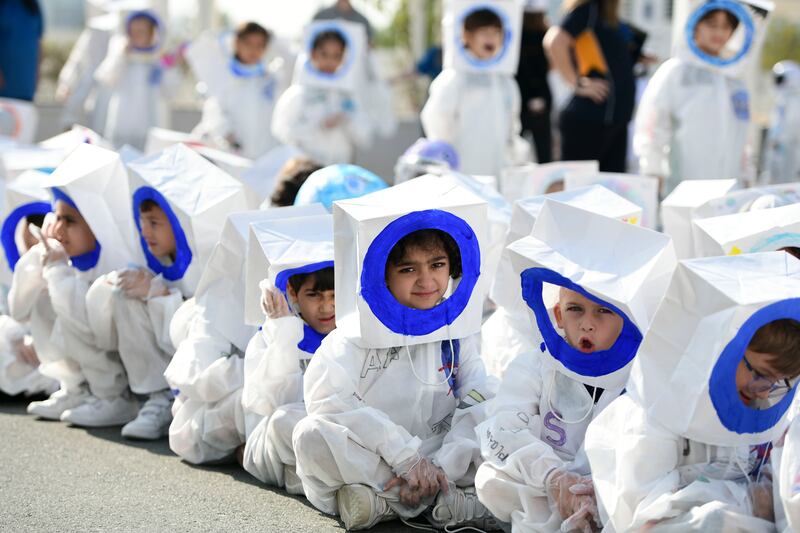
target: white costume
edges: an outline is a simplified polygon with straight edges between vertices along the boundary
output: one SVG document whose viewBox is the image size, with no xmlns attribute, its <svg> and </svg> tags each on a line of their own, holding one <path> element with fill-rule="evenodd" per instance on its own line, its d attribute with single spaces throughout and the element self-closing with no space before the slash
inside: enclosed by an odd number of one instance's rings
<svg viewBox="0 0 800 533">
<path fill-rule="evenodd" d="M 245 414 L 247 439 L 243 463 L 244 468 L 262 482 L 275 486 L 286 486 L 291 493 L 303 493 L 295 476 L 285 481 L 284 468 L 294 469 L 296 460 L 292 445 L 292 434 L 295 426 L 306 414 L 303 398 L 303 373 L 324 336 L 308 326 L 300 316 L 287 316 L 275 319 L 267 318 L 248 346 L 245 356 L 245 369 L 242 402 Z M 255 279 L 266 275 L 266 286 L 275 287 L 286 295 L 288 280 L 292 275 L 311 272 L 333 267 L 333 222 L 330 215 L 286 218 L 251 225 L 250 243 L 252 247 L 249 255 L 247 296 L 261 293 Z"/>
<path fill-rule="evenodd" d="M 465 1 L 456 0 L 447 4 L 447 11 L 443 19 L 444 70 L 431 84 L 429 98 L 420 115 L 427 139 L 446 141 L 454 146 L 460 158 L 460 171 L 471 174 L 499 176 L 501 168 L 530 159 L 529 154 L 519 154 L 523 142 L 520 136 L 520 92 L 514 77 L 518 63 L 521 29 L 522 4 L 514 0 L 494 1 L 489 8 L 485 2 Z M 464 16 L 479 8 L 493 9 L 503 23 L 503 42 L 495 57 L 481 61 L 465 48 L 461 40 Z"/>
<path fill-rule="evenodd" d="M 796 152 L 796 148 L 800 142 L 800 66 L 792 61 L 781 61 L 772 69 L 777 79 L 776 84 L 777 99 L 766 143 L 766 165 L 767 175 L 770 183 L 778 183 L 796 181 L 800 179 L 800 158 Z"/>
<path fill-rule="evenodd" d="M 81 425 L 114 425 L 127 422 L 136 416 L 139 404 L 127 394 L 127 379 L 117 353 L 108 351 L 95 336 L 91 326 L 92 311 L 86 297 L 91 283 L 101 275 L 120 268 L 132 261 L 134 254 L 129 247 L 132 228 L 126 171 L 117 153 L 83 143 L 74 150 L 49 177 L 46 184 L 52 188 L 54 199 L 72 206 L 80 212 L 93 232 L 96 240 L 95 250 L 77 257 L 71 257 L 69 262 L 54 262 L 44 266 L 42 274 L 55 316 L 54 334 L 60 332 L 62 342 L 57 352 L 39 352 L 42 374 L 61 380 L 63 390 L 49 400 L 29 404 L 29 412 L 50 418 L 58 418 L 55 407 L 68 397 L 81 395 L 76 389 L 84 379 L 92 396 L 88 402 L 72 405 L 60 415 L 60 419 Z M 38 338 L 34 330 L 34 344 Z M 25 270 L 34 266 L 28 263 Z"/>
<path fill-rule="evenodd" d="M 489 418 L 476 429 L 485 461 L 478 470 L 475 482 L 480 499 L 500 520 L 511 523 L 514 531 L 557 531 L 568 516 L 562 516 L 548 504 L 547 479 L 556 468 L 587 476 L 591 473 L 581 451 L 585 431 L 591 420 L 621 393 L 640 342 L 665 292 L 676 263 L 674 250 L 668 237 L 571 206 L 547 200 L 542 207 L 532 234 L 510 245 L 508 250 L 522 288 L 520 296 L 528 305 L 527 318 L 537 330 L 529 342 L 536 347 L 520 354 L 509 364 L 497 396 L 488 406 Z M 557 287 L 569 288 L 611 309 L 624 320 L 620 335 L 608 350 L 586 355 L 569 344 L 555 328 L 546 299 L 556 296 L 552 290 Z M 598 263 L 598 250 L 613 248 L 616 255 Z M 616 257 L 627 257 L 622 264 Z"/>
<path fill-rule="evenodd" d="M 752 174 L 746 154 L 746 148 L 750 119 L 749 96 L 745 78 L 747 65 L 758 57 L 768 12 L 754 7 L 746 0 L 724 0 L 711 2 L 691 1 L 691 11 L 685 24 L 686 30 L 675 46 L 674 57 L 660 66 L 650 81 L 639 105 L 633 142 L 642 173 L 665 178 L 665 193 L 670 193 L 680 181 L 688 179 L 724 179 L 751 180 Z M 694 36 L 696 26 L 702 16 L 714 9 L 723 9 L 734 14 L 740 22 L 737 32 L 745 35 L 734 35 L 728 44 L 739 43 L 739 51 L 724 50 L 720 56 L 711 56 L 698 49 Z"/>
<path fill-rule="evenodd" d="M 243 384 L 243 354 L 256 329 L 245 321 L 245 264 L 249 223 L 284 216 L 286 212 L 283 208 L 264 211 L 250 211 L 229 215 L 219 241 L 211 254 L 194 297 L 183 304 L 176 314 L 171 325 L 171 338 L 176 351 L 164 375 L 176 396 L 173 406 L 174 418 L 169 430 L 170 448 L 185 461 L 197 464 L 215 461 L 229 457 L 245 439 L 244 419 L 241 404 L 241 391 Z"/>
<path fill-rule="evenodd" d="M 603 522 L 608 531 L 635 531 L 651 521 L 658 521 L 653 531 L 774 531 L 774 524 L 755 517 L 749 486 L 767 478 L 761 473 L 771 442 L 780 437 L 788 425 L 788 412 L 797 387 L 770 402 L 755 400 L 753 406 L 744 405 L 736 384 L 736 372 L 752 336 L 761 326 L 781 318 L 800 319 L 796 302 L 800 292 L 800 262 L 783 252 L 764 253 L 681 261 L 636 358 L 624 393 L 596 418 L 587 431 L 585 443 Z"/>
<path fill-rule="evenodd" d="M 800 448 L 800 419 L 796 415 L 785 438 L 783 448 L 774 448 L 773 453 L 773 464 L 779 464 L 776 474 L 777 480 L 776 486 L 777 492 L 775 513 L 778 530 L 784 533 L 796 531 L 800 528 L 800 460 Z"/>
<path fill-rule="evenodd" d="M 104 135 L 116 146 L 129 144 L 139 149 L 144 148 L 149 128 L 156 126 L 166 127 L 168 121 L 166 101 L 179 81 L 179 70 L 158 55 L 165 39 L 163 24 L 154 11 L 138 11 L 130 14 L 125 23 L 128 24 L 132 18 L 144 16 L 153 22 L 156 43 L 147 50 L 128 49 L 129 45 L 127 33 L 116 35 L 109 42 L 107 55 L 95 73 L 96 80 L 111 92 L 104 131 Z"/>
<path fill-rule="evenodd" d="M 338 489 L 356 484 L 372 488 L 398 515 L 415 516 L 433 502 L 425 501 L 416 509 L 400 504 L 396 492 L 383 493 L 384 484 L 397 475 L 403 475 L 424 457 L 441 467 L 451 485 L 450 496 L 458 492 L 454 486 L 470 486 L 479 454 L 473 426 L 482 416 L 482 401 L 488 397 L 485 374 L 475 334 L 479 331 L 485 283 L 479 275 L 485 238 L 478 230 L 486 225 L 486 204 L 451 179 L 427 176 L 355 200 L 339 201 L 334 206 L 336 305 L 337 329 L 326 337 L 309 364 L 304 379 L 304 397 L 308 414 L 294 429 L 293 443 L 297 459 L 297 472 L 308 500 L 325 513 L 341 512 L 336 500 Z M 451 235 L 460 249 L 463 273 L 446 299 L 430 310 L 416 310 L 399 304 L 385 285 L 385 264 L 390 250 L 399 239 L 413 231 L 435 227 Z"/>
<path fill-rule="evenodd" d="M 519 290 L 519 277 L 512 266 L 510 253 L 506 247 L 517 240 L 529 235 L 533 229 L 542 207 L 547 199 L 558 201 L 595 213 L 637 225 L 641 220 L 641 208 L 599 185 L 521 199 L 514 203 L 510 226 L 499 259 L 497 274 L 493 277 L 489 297 L 499 307 L 484 323 L 481 330 L 481 354 L 489 374 L 502 378 L 507 367 L 518 354 L 532 351 L 537 347 L 537 334 Z"/>
<path fill-rule="evenodd" d="M 361 70 L 365 45 L 365 34 L 363 28 L 359 25 L 342 21 L 327 21 L 311 23 L 306 31 L 305 52 L 298 57 L 292 84 L 280 98 L 275 107 L 272 123 L 272 133 L 280 142 L 295 147 L 317 162 L 323 165 L 353 162 L 355 148 L 368 146 L 371 134 L 370 118 L 365 113 L 359 91 L 358 83 L 362 78 Z M 345 37 L 347 44 L 342 64 L 334 74 L 321 73 L 311 63 L 312 44 L 315 36 L 324 31 L 336 31 Z M 337 115 L 343 115 L 340 123 L 327 129 L 323 123 Z"/>
<path fill-rule="evenodd" d="M 281 79 L 283 63 L 282 57 L 271 63 L 263 61 L 253 65 L 244 65 L 235 59 L 233 46 L 228 42 L 232 36 L 228 33 L 221 35 L 203 35 L 190 45 L 186 53 L 187 58 L 198 80 L 207 86 L 207 98 L 203 107 L 203 117 L 193 133 L 206 137 L 217 146 L 233 149 L 248 158 L 255 159 L 265 154 L 277 144 L 271 133 L 272 114 L 275 103 L 282 91 L 285 80 Z M 232 146 L 228 139 L 234 139 L 239 146 Z"/>
</svg>

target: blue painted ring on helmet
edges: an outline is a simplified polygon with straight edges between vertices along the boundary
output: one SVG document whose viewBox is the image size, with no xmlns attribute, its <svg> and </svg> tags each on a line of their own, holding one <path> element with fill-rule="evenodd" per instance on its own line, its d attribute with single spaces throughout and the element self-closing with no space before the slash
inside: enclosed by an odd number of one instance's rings
<svg viewBox="0 0 800 533">
<path fill-rule="evenodd" d="M 165 197 L 153 187 L 147 186 L 142 186 L 133 193 L 132 210 L 137 230 L 140 236 L 140 243 L 149 268 L 156 274 L 160 274 L 169 281 L 178 281 L 184 276 L 192 261 L 193 255 L 184 231 L 177 217 Z M 171 226 L 174 235 L 176 249 L 174 262 L 170 265 L 164 265 L 149 249 L 142 233 L 140 215 L 140 205 L 147 200 L 155 202 L 165 214 Z"/>
</svg>

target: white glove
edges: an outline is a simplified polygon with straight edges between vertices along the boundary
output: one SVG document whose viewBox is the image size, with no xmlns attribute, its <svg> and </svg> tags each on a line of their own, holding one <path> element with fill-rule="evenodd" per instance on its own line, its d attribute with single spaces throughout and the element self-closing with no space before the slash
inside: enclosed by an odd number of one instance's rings
<svg viewBox="0 0 800 533">
<path fill-rule="evenodd" d="M 144 301 L 151 297 L 162 296 L 169 293 L 168 289 L 160 279 L 154 279 L 155 275 L 144 269 L 139 268 L 119 271 L 117 285 L 123 292 L 127 298 L 134 299 L 138 299 Z"/>
<path fill-rule="evenodd" d="M 582 476 L 566 470 L 556 468 L 548 474 L 545 484 L 549 500 L 556 508 L 563 521 L 561 527 L 561 532 L 578 531 L 589 533 L 593 531 L 593 523 L 599 525 L 599 516 L 591 478 Z"/>
<path fill-rule="evenodd" d="M 748 483 L 748 493 L 752 506 L 754 516 L 770 522 L 775 522 L 774 509 L 773 490 L 772 481 L 765 476 L 758 482 L 752 482 Z"/>
<path fill-rule="evenodd" d="M 448 490 L 448 482 L 444 471 L 426 458 L 416 459 L 407 469 L 403 467 L 397 469 L 397 476 L 388 482 L 383 489 L 387 491 L 395 487 L 399 487 L 399 497 L 402 504 L 412 507 L 416 507 L 424 500 L 434 497 L 440 491 L 446 494 Z"/>
<path fill-rule="evenodd" d="M 282 292 L 276 288 L 264 286 L 262 290 L 261 306 L 262 310 L 269 319 L 275 319 L 288 316 L 292 316 L 288 303 Z"/>
</svg>

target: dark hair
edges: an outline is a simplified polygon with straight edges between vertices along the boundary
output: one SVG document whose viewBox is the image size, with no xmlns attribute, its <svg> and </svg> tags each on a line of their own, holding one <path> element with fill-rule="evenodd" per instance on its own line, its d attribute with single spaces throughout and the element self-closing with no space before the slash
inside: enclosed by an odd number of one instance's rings
<svg viewBox="0 0 800 533">
<path fill-rule="evenodd" d="M 699 19 L 698 24 L 706 21 L 715 15 L 720 12 L 724 13 L 733 31 L 737 29 L 740 23 L 739 18 L 733 13 L 725 9 L 712 9 L 706 13 Z"/>
<path fill-rule="evenodd" d="M 503 31 L 503 26 L 502 21 L 495 11 L 486 8 L 476 10 L 469 14 L 464 20 L 463 30 L 468 32 L 472 32 L 484 27 L 495 27 Z"/>
<path fill-rule="evenodd" d="M 150 25 L 154 32 L 158 26 L 157 20 L 155 19 L 153 15 L 147 12 L 136 12 L 129 18 L 128 23 L 129 24 L 136 20 L 146 20 Z"/>
<path fill-rule="evenodd" d="M 312 43 L 312 50 L 318 50 L 326 41 L 335 41 L 339 43 L 344 51 L 347 45 L 344 35 L 339 30 L 325 30 L 316 35 Z"/>
<path fill-rule="evenodd" d="M 144 213 L 148 212 L 155 208 L 163 211 L 160 205 L 155 201 L 151 199 L 144 199 L 139 205 L 139 212 Z"/>
<path fill-rule="evenodd" d="M 800 259 L 800 247 L 796 246 L 788 246 L 780 249 L 780 251 L 783 251 L 789 254 L 798 259 Z"/>
<path fill-rule="evenodd" d="M 795 377 L 800 375 L 800 322 L 792 319 L 781 319 L 770 322 L 758 329 L 748 344 L 748 349 L 761 353 L 773 355 L 770 363 L 776 371 L 786 376 Z"/>
<path fill-rule="evenodd" d="M 271 39 L 271 34 L 266 28 L 255 22 L 245 22 L 238 27 L 235 34 L 238 41 L 250 35 L 259 35 L 263 37 L 265 41 L 265 45 L 268 45 Z"/>
<path fill-rule="evenodd" d="M 33 224 L 36 226 L 41 228 L 43 224 L 45 216 L 44 214 L 30 214 L 25 217 L 27 224 Z"/>
<path fill-rule="evenodd" d="M 281 169 L 272 192 L 270 199 L 271 205 L 276 207 L 289 206 L 293 205 L 298 192 L 309 176 L 313 173 L 322 168 L 319 164 L 309 159 L 301 157 L 296 157 L 288 160 Z"/>
<path fill-rule="evenodd" d="M 419 248 L 426 251 L 430 251 L 440 248 L 445 252 L 448 257 L 450 265 L 450 276 L 455 279 L 461 278 L 462 272 L 462 266 L 460 250 L 454 239 L 450 235 L 443 231 L 434 229 L 423 229 L 412 232 L 406 235 L 396 243 L 390 252 L 386 264 L 397 265 L 401 264 L 405 257 L 409 248 Z"/>
<path fill-rule="evenodd" d="M 334 290 L 334 271 L 333 267 L 327 267 L 317 271 L 306 273 L 296 274 L 288 278 L 288 285 L 292 288 L 295 293 L 299 293 L 301 287 L 305 284 L 308 279 L 313 279 L 314 283 L 312 290 L 319 292 Z"/>
</svg>

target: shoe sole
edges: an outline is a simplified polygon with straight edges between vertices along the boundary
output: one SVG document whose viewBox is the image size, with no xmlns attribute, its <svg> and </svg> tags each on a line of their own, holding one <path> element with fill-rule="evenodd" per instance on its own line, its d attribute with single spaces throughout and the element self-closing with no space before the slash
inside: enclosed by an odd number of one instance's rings
<svg viewBox="0 0 800 533">
<path fill-rule="evenodd" d="M 340 517 L 347 530 L 365 529 L 371 525 L 368 522 L 371 512 L 371 506 L 367 503 L 366 516 L 361 516 L 365 514 L 362 503 L 370 498 L 365 498 L 358 494 L 362 491 L 344 485 L 337 493 L 337 504 L 339 511 Z M 358 501 L 358 506 L 354 505 Z"/>
</svg>

